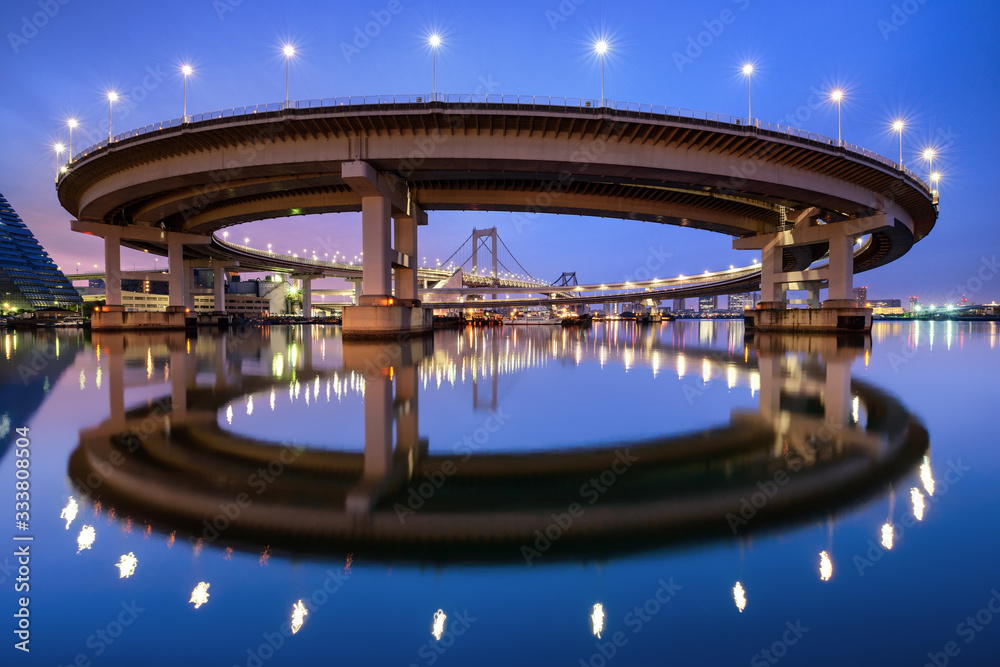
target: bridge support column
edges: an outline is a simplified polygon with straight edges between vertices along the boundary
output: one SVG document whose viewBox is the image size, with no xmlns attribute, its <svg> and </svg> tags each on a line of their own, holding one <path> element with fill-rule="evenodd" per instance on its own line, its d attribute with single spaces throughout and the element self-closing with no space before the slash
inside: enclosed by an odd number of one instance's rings
<svg viewBox="0 0 1000 667">
<path fill-rule="evenodd" d="M 226 313 L 225 294 L 225 278 L 226 274 L 225 267 L 219 266 L 213 267 L 214 310 L 216 313 Z"/>
<path fill-rule="evenodd" d="M 433 327 L 432 310 L 421 307 L 416 297 L 415 274 L 417 263 L 417 225 L 426 224 L 426 215 L 413 200 L 405 185 L 393 176 L 379 173 L 374 167 L 363 161 L 342 163 L 342 179 L 361 197 L 364 258 L 362 292 L 357 305 L 344 308 L 342 330 L 345 338 L 391 337 L 402 334 L 415 334 L 431 331 Z M 397 249 L 392 247 L 390 222 L 393 217 L 397 217 Z M 397 269 L 397 295 L 392 290 L 392 267 Z"/>
<path fill-rule="evenodd" d="M 179 239 L 168 236 L 168 287 L 169 297 L 168 302 L 170 307 L 185 307 L 185 268 L 183 258 L 183 242 Z"/>
<path fill-rule="evenodd" d="M 417 232 L 417 221 L 413 216 L 402 215 L 395 217 L 395 249 L 399 255 L 400 262 L 395 265 L 395 295 L 398 301 L 415 305 L 419 304 L 417 281 L 416 259 L 418 255 Z"/>
<path fill-rule="evenodd" d="M 195 296 L 194 292 L 195 286 L 195 268 L 193 260 L 183 260 L 184 297 L 183 304 L 192 314 L 196 311 Z"/>
<path fill-rule="evenodd" d="M 797 218 L 792 229 L 735 240 L 734 249 L 761 249 L 761 303 L 745 319 L 747 326 L 762 331 L 782 331 L 848 333 L 869 331 L 871 326 L 871 309 L 858 307 L 853 297 L 854 237 L 892 224 L 885 214 L 843 222 L 818 224 L 819 211 L 810 208 Z M 811 260 L 817 248 L 821 250 L 824 245 L 828 248 L 828 266 L 814 269 L 804 265 L 803 256 Z M 787 290 L 808 290 L 807 308 L 788 308 Z M 819 304 L 819 289 L 825 283 L 828 289 L 828 299 Z M 785 271 L 786 259 L 796 261 L 799 270 Z"/>
<path fill-rule="evenodd" d="M 303 318 L 312 318 L 312 280 L 309 276 L 302 279 L 302 297 L 303 299 L 302 314 Z"/>
<path fill-rule="evenodd" d="M 121 260 L 121 234 L 115 230 L 108 230 L 104 237 L 105 247 L 105 276 L 106 306 L 121 307 L 122 303 Z"/>
</svg>

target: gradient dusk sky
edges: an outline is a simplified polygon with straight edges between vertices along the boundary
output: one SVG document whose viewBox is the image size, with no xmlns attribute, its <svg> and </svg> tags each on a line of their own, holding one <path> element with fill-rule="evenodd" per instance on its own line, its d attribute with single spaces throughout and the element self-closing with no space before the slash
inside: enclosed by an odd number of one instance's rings
<svg viewBox="0 0 1000 667">
<path fill-rule="evenodd" d="M 488 3 L 448 0 L 372 0 L 314 3 L 291 0 L 176 0 L 170 3 L 68 0 L 6 0 L 0 13 L 4 36 L 0 189 L 65 272 L 104 263 L 100 240 L 69 232 L 70 215 L 57 203 L 53 182 L 56 160 L 51 145 L 70 139 L 65 120 L 74 115 L 82 123 L 73 136 L 74 152 L 107 136 L 109 88 L 127 96 L 114 110 L 115 133 L 182 115 L 182 62 L 196 69 L 188 84 L 189 114 L 284 99 L 285 71 L 280 45 L 294 42 L 299 53 L 291 63 L 290 98 L 298 100 L 353 95 L 431 92 L 431 54 L 426 37 L 436 30 L 444 38 L 437 60 L 437 86 L 440 93 L 488 92 L 600 98 L 600 66 L 592 47 L 599 35 L 608 38 L 607 98 L 740 115 L 746 114 L 747 84 L 738 70 L 744 61 L 754 61 L 753 116 L 837 137 L 837 110 L 827 98 L 830 89 L 844 88 L 843 139 L 894 158 L 900 149 L 890 121 L 904 117 L 903 161 L 922 175 L 929 171 L 920 154 L 926 146 L 938 149 L 933 168 L 942 172 L 940 217 L 934 232 L 899 261 L 855 278 L 856 284 L 869 286 L 869 298 L 905 298 L 912 294 L 929 303 L 957 291 L 978 302 L 1000 299 L 1000 271 L 974 292 L 969 281 L 1000 252 L 997 216 L 988 203 L 995 186 L 1000 100 L 1000 3 L 933 0 L 876 0 L 818 3 L 783 0 L 715 0 L 704 2 L 553 0 Z M 497 225 L 508 246 L 531 273 L 551 281 L 564 271 L 576 271 L 581 283 L 622 280 L 654 254 L 669 253 L 661 277 L 750 263 L 755 253 L 733 251 L 727 236 L 647 223 L 546 215 L 519 229 L 509 213 L 430 212 L 430 226 L 421 230 L 421 255 L 432 261 L 448 257 L 475 228 Z M 251 238 L 251 245 L 300 252 L 331 236 L 348 256 L 360 251 L 360 213 L 257 222 L 231 230 L 231 236 Z M 143 268 L 150 259 L 126 250 L 122 266 Z M 355 38 L 375 16 L 384 22 L 373 38 Z"/>
</svg>

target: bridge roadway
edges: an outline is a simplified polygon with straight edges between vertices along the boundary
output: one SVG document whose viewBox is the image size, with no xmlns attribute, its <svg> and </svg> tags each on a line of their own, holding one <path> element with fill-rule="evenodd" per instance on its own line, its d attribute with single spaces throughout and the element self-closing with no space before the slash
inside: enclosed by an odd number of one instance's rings
<svg viewBox="0 0 1000 667">
<path fill-rule="evenodd" d="M 58 200 L 76 219 L 72 228 L 105 237 L 107 253 L 115 260 L 118 244 L 173 256 L 170 271 L 180 273 L 181 258 L 230 260 L 241 253 L 211 235 L 217 230 L 244 222 L 317 213 L 361 211 L 365 251 L 363 299 L 369 306 L 416 299 L 417 231 L 433 210 L 480 210 L 596 216 L 647 221 L 715 231 L 735 237 L 734 247 L 763 250 L 761 282 L 764 300 L 782 302 L 787 285 L 828 282 L 831 302 L 851 301 L 851 274 L 892 262 L 930 232 L 937 219 L 937 196 L 915 174 L 889 159 L 831 138 L 758 120 L 640 105 L 540 98 L 439 95 L 320 100 L 241 108 L 155 124 L 78 153 L 57 180 Z M 808 267 L 829 254 L 830 266 L 819 272 Z M 857 236 L 870 237 L 861 251 L 849 252 Z M 395 268 L 397 275 L 395 294 L 390 273 Z M 394 247 L 390 218 L 397 224 Z"/>
</svg>

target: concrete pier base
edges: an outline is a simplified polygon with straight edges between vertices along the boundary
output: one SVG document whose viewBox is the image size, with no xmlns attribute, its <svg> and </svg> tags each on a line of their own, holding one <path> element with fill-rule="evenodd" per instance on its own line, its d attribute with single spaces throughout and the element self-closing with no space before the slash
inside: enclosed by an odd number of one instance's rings
<svg viewBox="0 0 1000 667">
<path fill-rule="evenodd" d="M 387 338 L 402 334 L 420 334 L 433 332 L 433 309 L 418 306 L 392 305 L 377 306 L 373 305 L 360 305 L 358 306 L 347 306 L 343 308 L 342 330 L 344 339 Z"/>
<path fill-rule="evenodd" d="M 850 301 L 837 300 L 824 302 L 822 308 L 792 309 L 785 308 L 783 304 L 772 302 L 761 302 L 756 310 L 750 311 L 745 316 L 746 329 L 764 332 L 771 331 L 813 333 L 857 333 L 870 332 L 872 321 L 872 310 L 868 308 L 859 308 Z"/>
<path fill-rule="evenodd" d="M 93 313 L 91 320 L 91 330 L 148 330 L 181 329 L 196 326 L 197 317 L 191 313 L 184 306 L 169 306 L 165 311 L 147 312 L 128 312 L 121 306 L 102 306 Z"/>
</svg>

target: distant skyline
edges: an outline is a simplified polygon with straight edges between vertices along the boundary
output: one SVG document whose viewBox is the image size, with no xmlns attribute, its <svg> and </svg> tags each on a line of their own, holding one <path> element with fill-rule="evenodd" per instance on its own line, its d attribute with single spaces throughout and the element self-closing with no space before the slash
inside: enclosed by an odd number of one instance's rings
<svg viewBox="0 0 1000 667">
<path fill-rule="evenodd" d="M 949 293 L 982 303 L 1000 298 L 1000 228 L 987 198 L 994 189 L 999 129 L 993 118 L 1000 103 L 1000 7 L 992 3 L 950 3 L 881 1 L 820 4 L 724 0 L 666 6 L 655 2 L 614 3 L 597 0 L 519 1 L 483 6 L 453 1 L 379 0 L 340 6 L 234 0 L 177 1 L 168 7 L 115 1 L 95 4 L 10 0 L 0 12 L 4 29 L 0 189 L 64 271 L 104 264 L 101 241 L 69 231 L 70 215 L 58 205 L 53 183 L 56 167 L 55 142 L 69 143 L 68 118 L 80 120 L 73 132 L 74 153 L 107 137 L 110 89 L 123 96 L 112 108 L 114 134 L 183 115 L 185 63 L 194 68 L 187 81 L 187 114 L 285 99 L 285 43 L 296 46 L 288 68 L 289 99 L 401 93 L 429 93 L 434 85 L 429 35 L 442 36 L 435 61 L 438 93 L 484 92 L 600 98 L 602 81 L 601 62 L 593 44 L 606 39 L 604 82 L 607 99 L 658 104 L 744 116 L 747 112 L 747 81 L 740 68 L 751 61 L 753 117 L 838 137 L 838 110 L 830 91 L 842 89 L 842 139 L 898 160 L 900 140 L 890 123 L 904 118 L 903 163 L 926 178 L 930 167 L 920 156 L 927 147 L 936 148 L 933 169 L 942 173 L 940 217 L 934 231 L 899 261 L 855 277 L 872 299 L 920 297 L 922 303 L 942 302 Z M 621 281 L 654 258 L 661 278 L 750 263 L 759 253 L 733 251 L 729 236 L 640 222 L 538 214 L 526 225 L 523 214 L 433 211 L 419 241 L 430 264 L 451 254 L 475 228 L 497 226 L 512 252 L 536 276 L 553 280 L 564 271 L 576 271 L 581 283 Z M 360 251 L 360 213 L 281 219 L 232 227 L 229 235 L 261 248 L 338 250 L 352 257 Z M 153 264 L 148 255 L 124 251 L 124 268 Z"/>
</svg>

